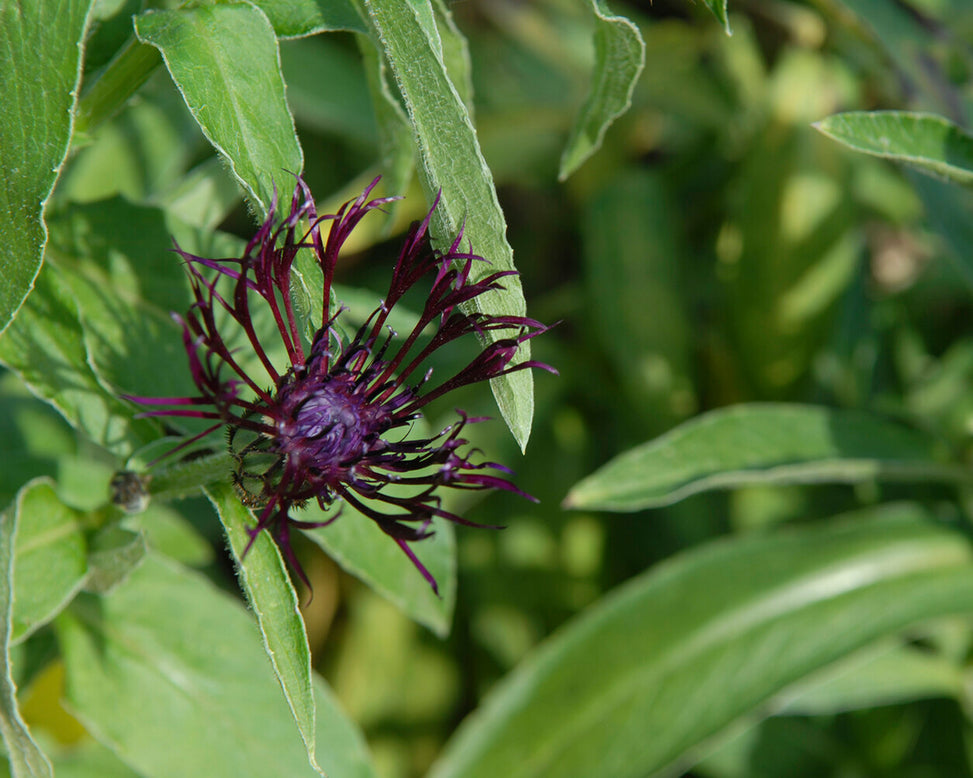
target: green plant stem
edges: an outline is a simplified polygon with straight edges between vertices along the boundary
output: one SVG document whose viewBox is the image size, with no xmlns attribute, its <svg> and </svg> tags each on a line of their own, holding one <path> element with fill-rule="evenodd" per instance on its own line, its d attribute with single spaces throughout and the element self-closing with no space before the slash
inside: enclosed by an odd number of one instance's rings
<svg viewBox="0 0 973 778">
<path fill-rule="evenodd" d="M 148 490 L 151 498 L 164 500 L 173 499 L 196 493 L 202 488 L 214 484 L 228 482 L 234 467 L 234 460 L 227 451 L 186 460 L 178 461 L 167 467 L 155 469 L 151 474 L 151 479 L 148 484 Z"/>
<path fill-rule="evenodd" d="M 80 99 L 75 125 L 75 132 L 80 133 L 90 132 L 121 109 L 124 105 L 145 82 L 162 62 L 161 55 L 156 48 L 141 43 L 133 38 L 124 46 Z"/>
</svg>

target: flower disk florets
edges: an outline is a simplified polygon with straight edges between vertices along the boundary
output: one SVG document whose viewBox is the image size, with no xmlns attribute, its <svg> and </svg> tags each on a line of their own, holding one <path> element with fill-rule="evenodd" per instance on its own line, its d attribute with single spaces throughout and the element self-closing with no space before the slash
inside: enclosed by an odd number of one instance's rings
<svg viewBox="0 0 973 778">
<path fill-rule="evenodd" d="M 347 504 L 371 520 L 396 541 L 435 590 L 436 583 L 409 546 L 430 535 L 432 518 L 471 523 L 442 508 L 438 488 L 508 490 L 530 498 L 506 479 L 507 469 L 491 462 L 474 463 L 461 432 L 471 420 L 460 412 L 457 422 L 433 437 L 415 438 L 407 434 L 428 403 L 461 386 L 533 367 L 554 371 L 542 363 L 527 361 L 511 364 L 519 345 L 547 328 L 522 316 L 493 316 L 460 308 L 484 293 L 501 288 L 500 280 L 514 271 L 491 272 L 472 280 L 474 265 L 486 260 L 461 248 L 461 234 L 446 252 L 433 251 L 428 235 L 430 216 L 413 226 L 403 243 L 385 299 L 346 344 L 337 323 L 342 311 L 331 312 L 332 281 L 339 250 L 364 215 L 395 198 L 368 198 L 377 181 L 333 215 L 318 216 L 308 188 L 299 178 L 287 215 L 278 218 L 277 201 L 240 258 L 208 259 L 176 249 L 186 261 L 195 302 L 179 321 L 197 396 L 134 399 L 146 405 L 172 406 L 145 414 L 202 418 L 213 423 L 188 443 L 226 426 L 230 452 L 237 464 L 233 477 L 245 502 L 258 510 L 250 541 L 267 528 L 294 569 L 304 577 L 289 544 L 290 529 L 325 526 L 339 516 L 335 503 Z M 322 325 L 308 344 L 303 338 L 292 296 L 292 267 L 300 251 L 311 251 L 323 275 Z M 425 361 L 434 351 L 458 338 L 473 333 L 488 343 L 464 369 L 430 389 Z M 394 305 L 421 279 L 429 279 L 430 289 L 416 324 L 402 339 L 395 338 L 387 322 Z M 335 512 L 325 521 L 307 522 L 290 515 L 311 500 Z M 258 333 L 257 316 L 269 313 L 274 323 L 274 344 Z M 227 327 L 244 338 L 250 350 L 228 347 Z M 277 365 L 270 354 L 286 353 L 287 364 Z M 488 334 L 507 330 L 503 338 Z"/>
<path fill-rule="evenodd" d="M 341 376 L 324 382 L 306 379 L 288 384 L 277 396 L 282 417 L 276 423 L 275 449 L 292 462 L 295 468 L 304 470 L 310 478 L 320 479 L 332 487 L 342 480 L 347 480 L 356 464 L 382 447 L 380 435 L 390 426 L 389 415 L 382 406 L 369 405 L 362 392 L 357 390 L 351 376 Z"/>
</svg>

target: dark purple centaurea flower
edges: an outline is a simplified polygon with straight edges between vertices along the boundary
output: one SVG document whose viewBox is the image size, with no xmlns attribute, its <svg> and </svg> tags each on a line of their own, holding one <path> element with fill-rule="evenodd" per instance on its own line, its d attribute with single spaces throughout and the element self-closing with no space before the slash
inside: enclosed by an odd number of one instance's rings
<svg viewBox="0 0 973 778">
<path fill-rule="evenodd" d="M 184 318 L 177 316 L 198 396 L 175 398 L 130 397 L 143 404 L 173 406 L 144 415 L 196 417 L 215 423 L 187 442 L 195 441 L 225 426 L 237 469 L 233 477 L 243 500 L 257 510 L 257 524 L 250 529 L 250 544 L 263 529 L 269 529 L 291 566 L 307 582 L 289 544 L 290 529 L 325 526 L 339 516 L 320 523 L 299 521 L 290 512 L 314 498 L 324 510 L 343 501 L 371 519 L 401 547 L 435 591 L 438 585 L 408 545 L 431 535 L 429 524 L 434 516 L 462 524 L 473 524 L 441 507 L 438 487 L 476 490 L 498 488 L 532 499 L 506 479 L 509 469 L 492 462 L 473 463 L 461 432 L 471 419 L 459 411 L 459 419 L 436 436 L 409 440 L 404 433 L 430 402 L 459 387 L 532 367 L 554 370 L 534 360 L 511 365 L 519 344 L 546 330 L 546 326 L 526 317 L 462 312 L 458 307 L 495 288 L 513 271 L 494 272 L 472 282 L 471 270 L 483 258 L 461 249 L 461 233 L 444 254 L 432 249 L 428 235 L 431 213 L 411 229 L 402 246 L 385 299 L 346 344 L 336 325 L 342 310 L 330 313 L 332 281 L 339 250 L 365 214 L 396 198 L 367 199 L 377 180 L 334 215 L 318 216 L 307 184 L 298 178 L 288 213 L 278 220 L 276 199 L 268 216 L 239 258 L 210 260 L 176 249 L 186 261 L 195 301 Z M 301 249 L 311 249 L 323 274 L 322 325 L 306 348 L 301 336 L 291 292 L 293 262 Z M 422 366 L 431 353 L 460 336 L 510 330 L 510 336 L 492 341 L 462 370 L 433 388 L 426 388 L 431 373 Z M 401 343 L 394 342 L 387 320 L 392 307 L 421 279 L 429 279 L 430 290 L 416 325 Z M 217 322 L 228 314 L 239 326 L 273 385 L 269 389 L 248 373 L 221 334 Z M 269 306 L 288 358 L 283 370 L 273 363 L 257 334 L 253 319 L 253 305 Z M 393 485 L 411 487 L 409 496 L 388 488 Z M 326 238 L 321 228 L 331 222 Z"/>
</svg>

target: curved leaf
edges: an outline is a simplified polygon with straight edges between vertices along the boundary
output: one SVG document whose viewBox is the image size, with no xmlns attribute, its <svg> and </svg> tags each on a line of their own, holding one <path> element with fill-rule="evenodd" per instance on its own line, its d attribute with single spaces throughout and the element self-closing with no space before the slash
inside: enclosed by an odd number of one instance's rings
<svg viewBox="0 0 973 778">
<path fill-rule="evenodd" d="M 498 201 L 492 175 L 482 155 L 475 130 L 465 104 L 447 72 L 442 53 L 442 43 L 434 26 L 435 13 L 427 0 L 364 0 L 364 4 L 396 81 L 415 130 L 427 195 L 439 195 L 439 205 L 434 214 L 435 239 L 440 247 L 448 246 L 461 229 L 471 249 L 490 261 L 474 267 L 474 275 L 513 269 L 513 252 L 506 238 L 506 223 Z M 522 449 L 527 445 L 533 413 L 533 385 L 530 370 L 523 370 L 490 382 L 503 417 Z M 469 303 L 496 315 L 524 315 L 525 305 L 519 277 L 513 276 L 503 279 L 504 289 L 484 295 Z M 521 346 L 519 360 L 530 358 L 527 343 Z M 510 333 L 490 333 L 494 338 Z"/>
<path fill-rule="evenodd" d="M 42 214 L 68 150 L 72 123 L 72 111 L 81 74 L 81 54 L 91 0 L 69 0 L 65 2 L 35 1 L 26 3 L 6 2 L 0 4 L 0 85 L 3 110 L 0 116 L 0 168 L 4 182 L 0 190 L 0 315 L 0 332 L 6 329 L 29 292 L 40 267 L 47 234 Z"/>
<path fill-rule="evenodd" d="M 661 565 L 625 585 L 563 629 L 514 672 L 466 722 L 431 773 L 431 778 L 541 778 L 637 778 L 692 759 L 700 746 L 744 716 L 750 716 L 782 689 L 861 647 L 923 619 L 973 611 L 973 557 L 968 540 L 910 506 L 892 506 L 849 520 L 766 536 L 737 538 L 704 546 Z"/>
<path fill-rule="evenodd" d="M 902 703 L 919 699 L 942 697 L 963 698 L 965 685 L 963 668 L 940 655 L 893 639 L 881 641 L 849 657 L 782 694 L 776 702 L 780 703 L 779 713 L 787 715 L 830 715 L 841 712 Z"/>
<path fill-rule="evenodd" d="M 877 112 L 848 112 L 827 117 L 813 125 L 820 132 L 857 151 L 912 165 L 923 170 L 963 184 L 973 183 L 973 136 L 946 119 L 937 115 L 897 111 Z"/>
<path fill-rule="evenodd" d="M 565 501 L 566 507 L 626 511 L 666 505 L 702 491 L 759 483 L 859 482 L 873 479 L 906 480 L 970 481 L 966 469 L 939 461 L 934 439 L 874 414 L 812 406 L 776 404 L 751 404 L 716 410 L 691 420 L 656 439 L 621 454 L 572 488 Z"/>
<path fill-rule="evenodd" d="M 250 540 L 247 529 L 257 523 L 251 511 L 243 506 L 231 486 L 225 482 L 209 486 L 205 492 L 217 511 L 226 532 L 235 561 L 240 584 L 257 619 L 266 652 L 272 664 L 308 752 L 310 764 L 319 770 L 315 757 L 315 708 L 311 680 L 311 657 L 303 619 L 299 611 L 297 596 L 277 547 L 267 532 L 260 532 L 244 559 L 243 554 Z"/>
<path fill-rule="evenodd" d="M 173 79 L 204 134 L 227 160 L 234 175 L 246 191 L 261 217 L 265 216 L 274 194 L 274 183 L 280 191 L 290 190 L 290 175 L 300 173 L 303 167 L 303 153 L 296 136 L 293 119 L 287 106 L 275 33 L 267 18 L 258 7 L 244 4 L 222 4 L 164 11 L 149 11 L 137 17 L 135 22 L 138 39 L 159 49 Z"/>
<path fill-rule="evenodd" d="M 612 15 L 603 0 L 590 0 L 596 18 L 595 39 L 595 52 L 596 58 L 590 94 L 574 124 L 570 137 L 562 154 L 558 178 L 563 182 L 600 148 L 605 133 L 613 121 L 627 111 L 631 104 L 631 96 L 644 66 L 645 56 L 645 45 L 637 26 L 624 17 Z"/>
</svg>

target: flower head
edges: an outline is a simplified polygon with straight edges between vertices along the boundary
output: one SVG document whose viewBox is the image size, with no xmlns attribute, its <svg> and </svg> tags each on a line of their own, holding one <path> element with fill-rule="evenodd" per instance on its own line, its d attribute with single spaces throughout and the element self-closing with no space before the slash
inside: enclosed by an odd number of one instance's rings
<svg viewBox="0 0 973 778">
<path fill-rule="evenodd" d="M 290 529 L 324 526 L 338 517 L 343 502 L 372 520 L 402 548 L 435 591 L 436 583 L 409 545 L 429 536 L 434 516 L 463 524 L 472 523 L 441 507 L 439 488 L 477 490 L 498 488 L 531 498 L 508 481 L 509 470 L 494 462 L 475 462 L 462 434 L 466 423 L 477 421 L 460 412 L 457 421 L 433 437 L 414 439 L 405 434 L 427 404 L 459 387 L 532 367 L 554 370 L 534 360 L 511 364 L 519 345 L 547 328 L 530 318 L 460 311 L 460 306 L 501 285 L 501 280 L 515 271 L 497 271 L 471 281 L 471 270 L 484 259 L 461 248 L 461 233 L 446 252 L 435 252 L 427 235 L 432 209 L 405 237 L 385 299 L 351 338 L 343 338 L 338 325 L 343 309 L 331 312 L 332 281 L 339 250 L 364 215 L 395 198 L 368 198 L 377 181 L 332 215 L 318 216 L 307 185 L 299 178 L 287 213 L 279 216 L 276 199 L 266 220 L 238 258 L 208 259 L 176 249 L 186 262 L 195 300 L 185 316 L 173 315 L 182 328 L 183 340 L 198 395 L 187 397 L 131 397 L 142 404 L 167 406 L 144 415 L 196 417 L 214 422 L 191 442 L 226 426 L 230 451 L 237 466 L 233 477 L 243 500 L 257 510 L 257 524 L 250 529 L 251 543 L 263 529 L 269 530 L 293 568 L 305 578 L 290 546 Z M 299 250 L 311 250 L 323 275 L 322 326 L 307 343 L 302 337 L 292 293 L 292 269 Z M 510 333 L 489 342 L 467 366 L 437 385 L 424 364 L 433 352 L 460 337 L 497 331 Z M 415 327 L 400 341 L 386 324 L 392 308 L 420 281 L 429 283 L 429 291 Z M 272 314 L 281 343 L 262 343 L 254 321 L 260 306 Z M 326 522 L 308 523 L 292 515 L 310 499 L 335 513 Z M 227 324 L 244 335 L 244 349 L 232 349 L 221 331 Z M 286 362 L 278 366 L 270 356 L 276 351 L 286 354 Z M 263 366 L 255 377 L 247 361 Z"/>
</svg>

